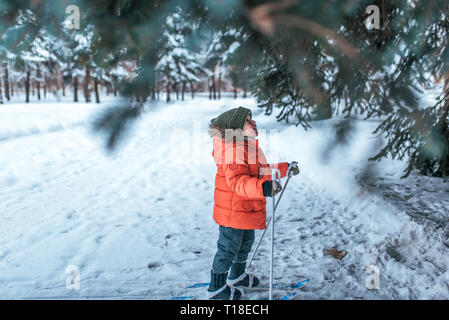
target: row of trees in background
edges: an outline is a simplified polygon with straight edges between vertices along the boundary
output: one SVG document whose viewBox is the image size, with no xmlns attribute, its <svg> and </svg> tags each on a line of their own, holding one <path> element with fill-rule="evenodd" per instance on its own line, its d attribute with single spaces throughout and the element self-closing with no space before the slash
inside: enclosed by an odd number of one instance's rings
<svg viewBox="0 0 449 320">
<path fill-rule="evenodd" d="M 96 53 L 93 28 L 89 27 L 82 30 L 61 29 L 61 37 L 57 38 L 43 30 L 39 32 L 26 50 L 21 50 L 18 55 L 6 50 L 4 44 L 0 56 L 3 65 L 0 74 L 0 103 L 10 100 L 15 91 L 25 94 L 25 102 L 29 102 L 32 95 L 38 101 L 51 93 L 58 98 L 66 96 L 68 86 L 75 102 L 81 101 L 79 97 L 81 91 L 85 102 L 91 102 L 91 94 L 95 93 L 95 102 L 100 103 L 101 86 L 107 94 L 116 94 L 122 89 L 122 84 L 133 80 L 140 71 L 142 57 L 128 53 L 125 49 L 100 57 Z M 227 56 L 230 48 L 221 43 L 223 37 L 230 36 L 229 32 L 224 35 L 219 32 L 203 39 L 202 43 L 195 48 L 188 47 L 186 40 L 199 26 L 183 14 L 179 6 L 176 11 L 167 17 L 164 26 L 164 31 L 158 41 L 159 49 L 155 58 L 157 62 L 152 71 L 151 80 L 146 89 L 151 94 L 140 95 L 144 102 L 149 95 L 154 100 L 160 98 L 160 91 L 164 92 L 167 103 L 172 100 L 172 94 L 176 94 L 176 100 L 183 100 L 187 91 L 193 99 L 197 90 L 208 90 L 210 99 L 220 99 L 223 89 L 228 89 L 230 82 L 236 98 L 239 90 L 243 90 L 243 97 L 247 97 L 247 86 L 241 80 L 241 70 L 227 63 Z M 21 30 L 20 25 L 8 33 L 10 37 Z M 238 43 L 234 36 L 233 43 Z M 8 44 L 8 37 L 3 41 Z"/>
<path fill-rule="evenodd" d="M 100 85 L 106 86 L 106 94 L 113 94 L 117 95 L 117 91 L 110 81 L 108 82 L 103 79 L 92 78 L 90 68 L 86 67 L 82 76 L 78 75 L 68 77 L 61 73 L 59 65 L 54 70 L 50 71 L 46 63 L 42 62 L 28 63 L 24 70 L 16 69 L 6 62 L 2 66 L 2 75 L 0 75 L 0 104 L 10 100 L 16 95 L 23 94 L 25 102 L 29 103 L 32 96 L 37 101 L 48 98 L 46 96 L 51 94 L 59 99 L 68 95 L 66 88 L 71 87 L 70 93 L 73 94 L 73 101 L 76 102 L 80 101 L 79 95 L 82 93 L 85 102 L 91 102 L 92 93 L 95 93 L 95 102 L 100 103 Z"/>
<path fill-rule="evenodd" d="M 31 77 L 31 70 L 36 70 L 34 58 L 39 57 L 47 75 L 52 74 L 54 79 L 64 79 L 74 87 L 73 78 L 84 77 L 102 84 L 119 91 L 125 102 L 107 111 L 95 123 L 96 128 L 109 134 L 108 147 L 113 148 L 130 122 L 138 117 L 147 99 L 157 99 L 159 90 L 165 91 L 168 102 L 174 92 L 181 100 L 188 91 L 194 94 L 195 86 L 206 82 L 210 98 L 220 98 L 223 79 L 229 81 L 234 89 L 248 90 L 267 115 L 276 112 L 277 119 L 308 128 L 316 121 L 342 114 L 347 118 L 336 129 L 336 142 L 344 142 L 353 125 L 353 116 L 362 114 L 364 118 L 383 119 L 375 133 L 382 133 L 386 139 L 385 147 L 371 159 L 375 161 L 384 157 L 407 158 L 409 165 L 404 175 L 416 169 L 425 174 L 444 177 L 449 175 L 449 9 L 447 0 L 412 1 L 408 0 L 282 1 L 229 1 L 189 0 L 178 1 L 160 0 L 102 0 L 99 6 L 87 0 L 60 0 L 57 4 L 41 1 L 25 0 L 4 5 L 0 11 L 0 25 L 7 26 L 0 39 L 0 60 L 5 61 L 24 77 Z M 82 13 L 80 30 L 66 30 L 61 26 L 66 7 L 70 4 L 78 5 Z M 423 105 L 424 88 L 431 87 L 436 76 L 443 82 L 440 98 L 432 105 Z M 379 8 L 379 29 L 366 28 L 367 6 Z M 134 75 L 127 78 L 119 71 L 123 62 L 134 62 Z"/>
</svg>

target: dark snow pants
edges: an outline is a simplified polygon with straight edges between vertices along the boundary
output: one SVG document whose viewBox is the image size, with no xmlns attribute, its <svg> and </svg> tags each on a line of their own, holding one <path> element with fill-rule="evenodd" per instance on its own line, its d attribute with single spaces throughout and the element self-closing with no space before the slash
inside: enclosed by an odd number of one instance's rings
<svg viewBox="0 0 449 320">
<path fill-rule="evenodd" d="M 219 226 L 219 237 L 217 243 L 217 251 L 213 260 L 212 271 L 215 273 L 226 273 L 232 265 L 232 267 L 229 276 L 231 279 L 235 278 L 244 271 L 248 255 L 254 242 L 255 234 L 254 230 L 246 230 L 236 229 L 229 227 Z"/>
</svg>

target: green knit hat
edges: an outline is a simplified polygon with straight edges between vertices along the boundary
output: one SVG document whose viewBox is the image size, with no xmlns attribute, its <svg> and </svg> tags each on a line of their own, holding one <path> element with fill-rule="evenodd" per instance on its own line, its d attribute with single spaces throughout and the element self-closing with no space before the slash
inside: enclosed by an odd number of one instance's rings
<svg viewBox="0 0 449 320">
<path fill-rule="evenodd" d="M 227 111 L 223 113 L 217 117 L 211 120 L 211 124 L 217 127 L 224 129 L 243 129 L 247 115 L 249 114 L 252 118 L 252 113 L 250 109 L 242 107 L 237 107 L 239 108 L 234 108 Z"/>
</svg>

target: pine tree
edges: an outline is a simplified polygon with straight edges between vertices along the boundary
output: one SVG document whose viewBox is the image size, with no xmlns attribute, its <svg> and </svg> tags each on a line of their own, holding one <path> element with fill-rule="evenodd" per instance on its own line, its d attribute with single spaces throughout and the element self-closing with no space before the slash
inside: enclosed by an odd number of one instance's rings
<svg viewBox="0 0 449 320">
<path fill-rule="evenodd" d="M 403 82 L 419 90 L 422 86 L 429 86 L 431 81 L 431 74 L 440 75 L 446 81 L 440 97 L 436 104 L 432 106 L 416 105 L 412 103 L 405 105 L 397 103 L 389 109 L 382 111 L 387 117 L 376 130 L 375 133 L 385 133 L 387 140 L 387 145 L 371 160 L 379 160 L 383 157 L 389 156 L 400 159 L 408 158 L 408 166 L 403 177 L 408 176 L 413 169 L 418 169 L 422 174 L 443 177 L 449 176 L 449 91 L 447 85 L 447 75 L 449 71 L 449 7 L 447 6 L 424 25 L 417 24 L 419 16 L 408 13 L 404 20 L 409 28 L 421 27 L 424 31 L 414 35 L 412 45 L 402 51 L 403 57 L 396 65 L 392 75 L 399 75 L 393 79 L 395 83 Z M 414 13 L 419 12 L 426 12 L 429 8 L 421 4 L 412 9 Z M 393 92 L 392 98 L 406 94 Z"/>
<path fill-rule="evenodd" d="M 221 54 L 214 54 L 227 47 L 209 50 L 207 65 L 210 71 L 211 97 L 218 95 L 217 79 L 223 72 L 216 70 L 218 66 L 245 71 L 248 85 L 258 104 L 267 113 L 277 112 L 277 118 L 308 128 L 314 120 L 325 119 L 337 114 L 346 114 L 350 126 L 351 115 L 362 114 L 365 118 L 380 117 L 386 119 L 375 133 L 385 133 L 387 144 L 374 159 L 386 156 L 409 158 L 408 174 L 414 167 L 427 174 L 447 177 L 447 99 L 443 93 L 439 102 L 433 106 L 421 106 L 418 99 L 429 84 L 432 74 L 444 76 L 449 69 L 448 22 L 448 0 L 412 1 L 408 0 L 282 1 L 234 1 L 230 2 L 198 0 L 173 1 L 155 0 L 102 0 L 94 4 L 86 0 L 72 1 L 81 7 L 83 28 L 92 27 L 94 38 L 90 46 L 101 50 L 93 50 L 99 61 L 109 54 L 125 50 L 122 61 L 131 60 L 137 63 L 136 77 L 122 82 L 120 93 L 125 99 L 97 122 L 97 128 L 109 132 L 108 147 L 114 147 L 121 133 L 141 112 L 143 103 L 153 90 L 158 69 L 160 79 L 170 90 L 182 88 L 183 81 L 174 55 L 161 55 L 161 38 L 172 39 L 167 36 L 167 18 L 181 9 L 182 15 L 194 20 L 198 27 L 191 37 L 193 43 L 204 43 L 204 36 L 220 34 L 224 36 L 227 30 L 238 30 L 245 39 L 234 52 L 235 58 L 223 60 Z M 7 31 L 0 37 L 0 44 L 14 54 L 27 50 L 42 29 L 57 35 L 62 28 L 59 22 L 63 17 L 64 8 L 70 1 L 51 2 L 25 0 L 3 4 L 0 14 L 0 23 Z M 365 22 L 369 15 L 365 9 L 373 4 L 380 9 L 380 29 L 368 29 Z M 26 78 L 30 78 L 32 69 L 26 67 Z"/>
<path fill-rule="evenodd" d="M 174 13 L 167 17 L 164 32 L 160 40 L 159 60 L 155 68 L 160 75 L 159 80 L 167 90 L 167 102 L 170 102 L 170 92 L 172 88 L 177 90 L 180 85 L 182 89 L 182 99 L 184 99 L 184 94 L 187 83 L 191 84 L 199 81 L 204 72 L 202 68 L 198 62 L 199 56 L 196 52 L 187 47 L 186 37 L 190 36 L 194 32 L 195 26 L 189 20 L 188 16 L 185 16 L 179 7 Z"/>
</svg>

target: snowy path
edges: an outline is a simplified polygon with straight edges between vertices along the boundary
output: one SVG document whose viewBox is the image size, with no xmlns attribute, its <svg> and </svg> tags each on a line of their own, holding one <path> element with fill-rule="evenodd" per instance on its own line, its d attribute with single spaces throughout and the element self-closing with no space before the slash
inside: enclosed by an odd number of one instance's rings
<svg viewBox="0 0 449 320">
<path fill-rule="evenodd" d="M 133 134 L 116 153 L 108 155 L 101 149 L 103 141 L 89 132 L 85 115 L 85 126 L 65 127 L 61 130 L 8 138 L 0 142 L 0 298 L 132 298 L 167 299 L 176 295 L 204 294 L 204 289 L 185 290 L 178 286 L 207 281 L 219 231 L 211 217 L 215 168 L 211 155 L 211 145 L 205 129 L 208 120 L 229 107 L 239 105 L 252 106 L 253 100 L 211 102 L 204 100 L 155 109 L 142 117 L 133 129 Z M 306 133 L 299 129 L 276 123 L 253 109 L 260 128 L 279 128 L 281 139 L 280 161 L 299 160 L 303 172 L 291 181 L 279 206 L 276 223 L 276 254 L 275 271 L 276 281 L 287 282 L 297 281 L 307 274 L 313 282 L 298 295 L 298 299 L 428 299 L 449 297 L 448 247 L 444 245 L 441 233 L 430 231 L 378 197 L 364 194 L 348 181 L 352 169 L 343 162 L 366 157 L 347 153 L 347 158 L 331 165 L 318 163 L 318 148 L 312 146 L 311 139 L 318 145 L 325 140 L 322 129 Z M 268 282 L 268 233 L 254 262 L 255 272 Z M 380 268 L 380 290 L 367 290 L 365 280 L 370 276 L 364 271 L 369 264 Z M 66 267 L 76 265 L 80 271 L 80 290 L 66 289 Z M 341 261 L 326 254 L 323 249 L 332 247 L 349 252 Z M 251 299 L 264 298 L 264 294 L 252 295 Z M 442 201 L 441 213 L 447 209 Z"/>
</svg>

